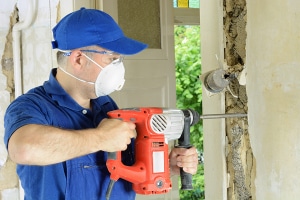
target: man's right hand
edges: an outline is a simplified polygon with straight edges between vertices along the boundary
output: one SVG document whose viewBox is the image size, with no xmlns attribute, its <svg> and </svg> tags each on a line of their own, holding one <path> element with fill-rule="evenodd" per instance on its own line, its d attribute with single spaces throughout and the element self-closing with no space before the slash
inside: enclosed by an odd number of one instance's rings
<svg viewBox="0 0 300 200">
<path fill-rule="evenodd" d="M 136 138 L 135 124 L 130 122 L 126 122 L 116 119 L 103 119 L 97 128 L 93 128 L 80 130 L 72 130 L 62 129 L 54 127 L 34 124 L 26 125 L 16 130 L 11 137 L 9 141 L 8 148 L 11 159 L 18 164 L 33 165 L 46 165 L 53 164 L 102 150 L 104 151 L 113 152 L 125 150 L 130 143 L 132 138 Z"/>
<path fill-rule="evenodd" d="M 125 122 L 121 120 L 117 119 L 103 119 L 100 123 L 96 129 L 96 136 L 100 149 L 104 151 L 111 152 L 121 151 L 126 150 L 127 146 L 127 145 L 131 143 L 131 139 L 136 137 L 135 124 L 131 122 Z"/>
</svg>

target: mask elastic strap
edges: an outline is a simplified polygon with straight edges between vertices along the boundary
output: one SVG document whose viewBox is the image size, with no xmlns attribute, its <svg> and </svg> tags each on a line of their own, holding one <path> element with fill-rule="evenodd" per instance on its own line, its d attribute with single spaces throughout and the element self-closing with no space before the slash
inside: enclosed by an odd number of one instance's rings
<svg viewBox="0 0 300 200">
<path fill-rule="evenodd" d="M 85 57 L 96 65 L 101 69 L 104 70 L 104 68 L 102 67 L 97 63 L 85 54 L 83 53 L 82 53 Z"/>
<path fill-rule="evenodd" d="M 68 75 L 82 82 L 90 84 L 96 84 L 93 82 L 91 82 L 80 79 L 77 77 L 64 70 L 63 68 L 59 67 L 58 68 Z"/>
</svg>

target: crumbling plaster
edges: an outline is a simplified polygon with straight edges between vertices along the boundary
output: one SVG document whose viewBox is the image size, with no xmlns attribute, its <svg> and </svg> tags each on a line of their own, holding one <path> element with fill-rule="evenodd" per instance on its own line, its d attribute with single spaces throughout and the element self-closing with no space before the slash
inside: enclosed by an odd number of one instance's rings
<svg viewBox="0 0 300 200">
<path fill-rule="evenodd" d="M 220 112 L 224 111 L 228 112 L 247 111 L 248 115 L 247 120 L 241 119 L 226 119 L 226 133 L 223 133 L 223 124 L 218 121 L 211 122 L 204 121 L 205 182 L 206 198 L 211 199 L 240 199 L 279 200 L 283 199 L 296 200 L 300 198 L 300 178 L 299 135 L 300 125 L 299 121 L 300 99 L 299 93 L 300 59 L 299 55 L 300 45 L 300 25 L 298 21 L 300 14 L 300 2 L 296 0 L 256 0 L 246 1 L 246 9 L 241 9 L 245 2 L 241 1 L 221 0 L 202 0 L 201 9 L 202 70 L 207 71 L 212 70 L 217 66 L 213 55 L 219 52 L 220 58 L 224 58 L 224 67 L 230 72 L 238 72 L 244 68 L 247 68 L 246 79 L 246 87 L 241 87 L 236 84 L 232 86 L 232 93 L 239 98 L 235 98 L 229 91 L 225 93 L 225 106 L 223 110 L 223 95 L 211 98 L 203 97 L 203 108 L 205 113 Z M 244 42 L 240 39 L 238 35 L 246 35 Z M 227 186 L 225 182 L 225 173 L 228 173 Z M 220 154 L 226 157 L 225 164 Z M 222 149 L 223 145 L 226 150 L 223 155 Z M 239 17 L 231 19 L 230 15 Z M 237 42 L 242 45 L 236 46 Z M 237 10 L 233 11 L 236 5 Z M 246 25 L 242 20 L 246 20 Z"/>
<path fill-rule="evenodd" d="M 1 61 L 0 80 L 0 115 L 1 119 L 5 118 L 4 117 L 4 113 L 12 98 L 11 94 L 13 93 L 13 72 L 12 68 L 13 64 L 12 57 L 12 47 L 11 30 L 12 24 L 14 24 L 16 20 L 16 16 L 15 1 L 6 1 L 5 5 L 1 5 L 0 10 L 0 18 L 1 22 L 0 27 L 0 55 Z M 2 139 L 0 146 L 0 200 L 11 199 L 15 199 L 18 195 L 18 180 L 17 176 L 15 172 L 15 164 L 9 160 L 5 146 Z M 2 120 L 0 120 L 0 135 L 3 139 L 4 133 L 4 125 Z"/>
<path fill-rule="evenodd" d="M 28 29 L 21 31 L 21 53 L 23 81 L 24 85 L 23 92 L 24 92 L 33 87 L 41 84 L 48 78 L 49 70 L 55 65 L 52 61 L 54 57 L 50 42 L 51 38 L 51 29 L 56 23 L 56 17 L 58 10 L 58 0 L 54 1 L 40 0 L 42 1 L 38 1 L 38 11 L 35 20 Z M 27 12 L 28 1 L 19 1 L 14 0 L 10 1 L 3 1 L 0 8 L 0 56 L 1 60 L 0 81 L 0 117 L 3 119 L 5 111 L 10 102 L 15 98 L 14 93 L 14 76 L 13 53 L 12 44 L 13 40 L 12 35 L 12 28 L 18 21 L 22 21 L 26 18 Z M 16 165 L 9 159 L 3 140 L 1 140 L 0 147 L 0 200 L 14 200 L 19 198 L 19 182 L 16 173 Z M 0 120 L 0 133 L 2 139 L 4 133 L 4 125 L 2 120 Z"/>
<path fill-rule="evenodd" d="M 248 122 L 247 118 L 234 118 L 226 120 L 226 152 L 227 172 L 229 175 L 229 183 L 227 191 L 227 198 L 233 200 L 249 200 L 255 199 L 255 186 L 254 184 L 256 163 L 252 151 L 248 130 Z M 247 17 L 247 8 L 246 0 L 223 0 L 223 9 L 224 13 L 223 17 L 224 29 L 224 55 L 225 65 L 229 73 L 240 73 L 245 68 L 244 64 L 246 61 L 246 41 L 247 35 L 246 31 Z M 248 102 L 245 85 L 240 85 L 237 79 L 234 79 L 231 83 L 228 91 L 225 92 L 225 112 L 230 113 L 248 113 Z"/>
</svg>

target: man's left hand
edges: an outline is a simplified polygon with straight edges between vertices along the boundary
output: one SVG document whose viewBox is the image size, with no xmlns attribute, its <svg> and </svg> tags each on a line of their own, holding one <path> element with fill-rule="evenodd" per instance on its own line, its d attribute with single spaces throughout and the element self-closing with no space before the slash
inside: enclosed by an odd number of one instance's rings
<svg viewBox="0 0 300 200">
<path fill-rule="evenodd" d="M 195 147 L 192 147 L 188 149 L 182 148 L 173 148 L 169 155 L 170 163 L 171 175 L 180 175 L 180 167 L 182 167 L 185 172 L 192 174 L 196 174 L 198 165 L 198 155 Z"/>
</svg>

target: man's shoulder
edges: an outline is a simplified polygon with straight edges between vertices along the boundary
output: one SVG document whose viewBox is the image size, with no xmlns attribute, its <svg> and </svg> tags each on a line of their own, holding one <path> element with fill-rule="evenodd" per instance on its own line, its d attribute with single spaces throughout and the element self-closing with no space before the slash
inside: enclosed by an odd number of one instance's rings
<svg viewBox="0 0 300 200">
<path fill-rule="evenodd" d="M 38 87 L 33 88 L 29 90 L 29 91 L 25 93 L 18 97 L 21 99 L 24 98 L 34 99 L 37 98 L 43 98 L 47 95 L 46 92 L 42 86 L 38 86 Z"/>
<path fill-rule="evenodd" d="M 46 103 L 49 98 L 49 96 L 45 91 L 42 86 L 38 86 L 21 95 L 14 100 L 11 104 L 22 104 L 24 105 L 29 103 L 31 104 L 33 103 L 38 105 L 42 105 Z"/>
</svg>

